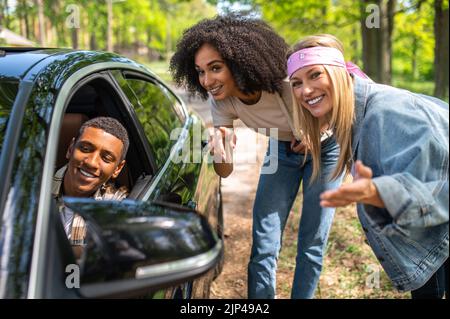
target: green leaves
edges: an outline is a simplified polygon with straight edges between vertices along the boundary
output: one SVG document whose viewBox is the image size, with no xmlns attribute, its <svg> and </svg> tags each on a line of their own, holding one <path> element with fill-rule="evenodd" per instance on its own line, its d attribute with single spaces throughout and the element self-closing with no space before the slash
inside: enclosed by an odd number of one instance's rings
<svg viewBox="0 0 450 319">
<path fill-rule="evenodd" d="M 137 51 L 137 48 L 149 48 L 152 57 L 164 57 L 173 51 L 177 41 L 185 29 L 201 19 L 214 16 L 216 12 L 215 7 L 202 0 L 128 0 L 124 1 L 112 0 L 112 37 L 115 51 L 127 53 L 131 51 Z M 77 39 L 78 47 L 82 49 L 88 49 L 107 50 L 107 45 L 106 41 L 108 25 L 107 0 L 44 0 L 43 4 L 45 32 L 48 46 L 65 47 L 74 45 L 74 35 Z M 38 6 L 36 0 L 17 0 L 13 9 L 10 1 L 0 0 L 0 18 L 14 31 L 34 41 L 38 40 L 39 34 L 37 19 Z M 5 4 L 9 4 L 8 9 Z"/>
</svg>

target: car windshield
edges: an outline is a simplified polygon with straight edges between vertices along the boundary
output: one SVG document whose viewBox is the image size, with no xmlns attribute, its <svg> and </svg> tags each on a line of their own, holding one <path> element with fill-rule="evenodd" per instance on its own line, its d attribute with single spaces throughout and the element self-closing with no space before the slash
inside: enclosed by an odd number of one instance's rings
<svg viewBox="0 0 450 319">
<path fill-rule="evenodd" d="M 0 79 L 0 153 L 1 155 L 3 143 L 6 132 L 6 128 L 7 124 L 11 111 L 12 107 L 18 91 L 18 81 L 6 81 Z"/>
</svg>

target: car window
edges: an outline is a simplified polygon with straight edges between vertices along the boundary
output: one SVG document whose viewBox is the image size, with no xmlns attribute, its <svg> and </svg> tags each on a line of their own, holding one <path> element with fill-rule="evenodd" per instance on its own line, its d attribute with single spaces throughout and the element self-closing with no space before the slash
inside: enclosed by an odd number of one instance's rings
<svg viewBox="0 0 450 319">
<path fill-rule="evenodd" d="M 14 81 L 0 81 L 0 153 L 1 155 L 2 146 L 6 131 L 6 127 L 11 111 L 12 107 L 18 91 L 18 82 Z"/>
<path fill-rule="evenodd" d="M 174 96 L 168 97 L 169 91 L 163 87 L 156 83 L 139 79 L 127 77 L 126 79 L 118 82 L 133 105 L 136 114 L 145 132 L 148 141 L 155 155 L 155 159 L 158 169 L 164 164 L 170 153 L 170 149 L 177 139 L 170 140 L 172 130 L 183 127 L 183 122 L 180 116 L 184 116 L 181 106 L 178 101 Z"/>
<path fill-rule="evenodd" d="M 164 90 L 168 98 L 171 100 L 173 108 L 177 114 L 178 116 L 182 121 L 183 122 L 185 122 L 186 118 L 186 116 L 183 110 L 183 108 L 180 102 L 177 97 L 168 90 Z"/>
</svg>

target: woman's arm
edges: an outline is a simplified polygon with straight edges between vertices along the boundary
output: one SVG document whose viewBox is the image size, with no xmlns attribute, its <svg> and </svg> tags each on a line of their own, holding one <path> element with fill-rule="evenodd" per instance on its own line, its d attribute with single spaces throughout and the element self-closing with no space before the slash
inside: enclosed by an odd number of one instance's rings
<svg viewBox="0 0 450 319">
<path fill-rule="evenodd" d="M 336 191 L 330 191 L 322 194 L 322 204 L 328 206 L 340 206 L 355 202 L 380 208 L 389 214 L 392 220 L 383 220 L 383 223 L 394 223 L 402 227 L 427 228 L 447 223 L 449 219 L 449 188 L 448 171 L 449 167 L 448 148 L 448 117 L 439 115 L 436 109 L 418 101 L 412 103 L 404 99 L 392 105 L 387 101 L 366 113 L 358 149 L 358 156 L 365 164 L 357 164 L 355 168 L 358 173 L 353 183 L 343 186 Z M 377 209 L 370 210 L 369 217 L 375 220 L 381 211 Z"/>
<path fill-rule="evenodd" d="M 448 223 L 449 217 L 449 187 L 448 172 L 449 168 L 448 131 L 448 110 L 446 115 L 442 113 L 437 105 L 430 105 L 422 100 L 412 98 L 408 95 L 399 95 L 393 104 L 391 94 L 375 104 L 369 105 L 361 129 L 357 157 L 373 170 L 373 176 L 371 182 L 376 190 L 377 196 L 384 204 L 384 209 L 372 209 L 366 210 L 368 218 L 374 221 L 383 214 L 382 210 L 389 215 L 391 219 L 380 219 L 380 225 L 388 225 L 392 223 L 405 228 L 426 228 Z M 361 202 L 373 206 L 378 206 L 373 202 Z M 377 200 L 374 196 L 370 200 Z"/>
<path fill-rule="evenodd" d="M 352 183 L 341 185 L 337 190 L 330 190 L 323 193 L 320 195 L 321 200 L 320 204 L 324 207 L 339 207 L 348 205 L 356 202 L 371 205 L 380 208 L 385 208 L 385 205 L 379 194 L 377 189 L 372 179 L 372 170 L 368 167 L 364 165 L 361 161 L 357 161 L 355 165 L 355 171 L 356 173 Z"/>
</svg>

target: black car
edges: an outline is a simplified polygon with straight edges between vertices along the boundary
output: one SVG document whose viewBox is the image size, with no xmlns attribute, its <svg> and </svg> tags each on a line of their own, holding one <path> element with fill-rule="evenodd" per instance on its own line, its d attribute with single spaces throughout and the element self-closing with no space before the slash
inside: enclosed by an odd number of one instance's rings
<svg viewBox="0 0 450 319">
<path fill-rule="evenodd" d="M 223 259 L 221 198 L 220 193 L 220 178 L 214 173 L 209 152 L 195 153 L 194 146 L 201 149 L 206 146 L 205 137 L 197 138 L 204 128 L 199 118 L 188 112 L 182 100 L 178 97 L 146 67 L 128 59 L 112 53 L 58 49 L 22 49 L 0 48 L 0 298 L 106 298 L 110 297 L 171 298 L 208 298 L 211 281 L 220 273 Z M 99 116 L 109 116 L 117 119 L 128 129 L 130 144 L 125 166 L 115 182 L 120 186 L 127 186 L 131 193 L 125 201 L 98 201 L 84 198 L 66 198 L 66 204 L 85 218 L 88 228 L 88 238 L 82 258 L 76 261 L 64 231 L 55 200 L 51 193 L 53 175 L 58 168 L 65 164 L 65 153 L 70 142 L 84 121 Z"/>
</svg>

